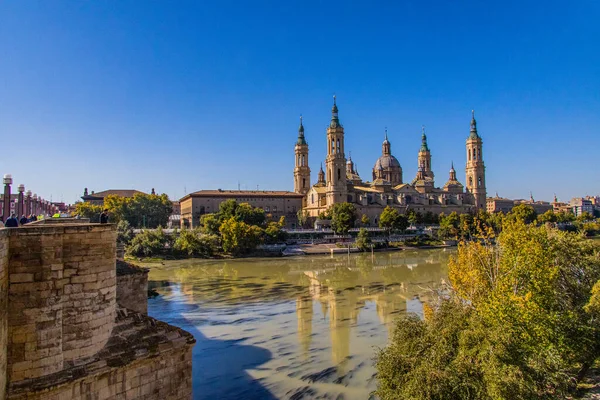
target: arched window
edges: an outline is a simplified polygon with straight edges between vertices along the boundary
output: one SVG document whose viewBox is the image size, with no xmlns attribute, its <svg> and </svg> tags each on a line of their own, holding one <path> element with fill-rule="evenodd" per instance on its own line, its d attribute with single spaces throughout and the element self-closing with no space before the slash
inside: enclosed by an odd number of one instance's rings
<svg viewBox="0 0 600 400">
<path fill-rule="evenodd" d="M 306 182 L 305 178 L 303 178 L 303 182 L 302 187 L 305 188 L 306 186 Z"/>
<path fill-rule="evenodd" d="M 315 193 L 311 194 L 311 203 L 314 204 L 314 194 Z"/>
<path fill-rule="evenodd" d="M 305 166 L 305 155 L 302 155 L 302 161 L 301 165 L 304 166 Z"/>
<path fill-rule="evenodd" d="M 478 187 L 481 187 L 482 185 L 482 180 L 480 176 L 478 179 Z"/>
<path fill-rule="evenodd" d="M 338 172 L 338 181 L 341 180 L 341 171 L 338 167 L 337 174 Z"/>
<path fill-rule="evenodd" d="M 338 153 L 342 152 L 340 150 L 340 141 L 341 140 L 337 139 L 337 153 Z"/>
<path fill-rule="evenodd" d="M 471 177 L 469 177 L 469 187 L 473 187 L 473 178 Z"/>
<path fill-rule="evenodd" d="M 477 149 L 473 149 L 473 159 L 476 160 L 477 160 Z"/>
<path fill-rule="evenodd" d="M 328 182 L 331 182 L 332 181 L 331 172 L 328 168 L 328 172 L 327 176 Z"/>
<path fill-rule="evenodd" d="M 471 149 L 468 149 L 468 159 L 471 160 Z"/>
<path fill-rule="evenodd" d="M 335 153 L 335 141 L 336 140 L 332 139 L 331 144 L 331 149 L 330 154 L 333 153 Z"/>
</svg>

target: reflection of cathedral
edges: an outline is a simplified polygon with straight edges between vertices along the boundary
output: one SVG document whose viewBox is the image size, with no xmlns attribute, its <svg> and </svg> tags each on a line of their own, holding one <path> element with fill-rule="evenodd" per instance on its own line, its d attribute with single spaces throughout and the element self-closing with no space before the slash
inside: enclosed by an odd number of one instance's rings
<svg viewBox="0 0 600 400">
<path fill-rule="evenodd" d="M 424 129 L 422 133 L 422 143 L 418 155 L 418 171 L 411 183 L 404 183 L 401 163 L 392 155 L 390 143 L 386 129 L 381 155 L 376 161 L 372 171 L 372 182 L 363 182 L 351 158 L 346 159 L 344 144 L 344 129 L 338 118 L 338 109 L 334 97 L 331 121 L 327 130 L 327 152 L 325 172 L 321 166 L 316 184 L 310 186 L 310 170 L 308 162 L 308 144 L 304 135 L 304 127 L 301 120 L 295 152 L 294 186 L 297 193 L 306 194 L 303 206 L 310 216 L 316 216 L 335 203 L 346 202 L 354 203 L 360 214 L 365 214 L 373 220 L 378 217 L 384 207 L 389 205 L 402 211 L 413 210 L 418 212 L 447 213 L 455 211 L 459 213 L 469 212 L 486 207 L 485 169 L 482 157 L 482 140 L 477 131 L 474 114 L 471 121 L 471 130 L 466 142 L 467 161 L 466 166 L 467 185 L 465 190 L 463 186 L 457 179 L 453 164 L 450 170 L 448 180 L 442 188 L 435 188 L 434 174 L 431 168 L 431 154 Z"/>
</svg>

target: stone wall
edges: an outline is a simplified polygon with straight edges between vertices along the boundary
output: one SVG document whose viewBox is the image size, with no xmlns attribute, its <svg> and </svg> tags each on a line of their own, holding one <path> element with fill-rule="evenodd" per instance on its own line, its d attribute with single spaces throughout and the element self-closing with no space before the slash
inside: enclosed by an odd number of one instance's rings
<svg viewBox="0 0 600 400">
<path fill-rule="evenodd" d="M 117 276 L 117 286 L 116 290 L 117 304 L 122 307 L 130 309 L 143 314 L 147 314 L 148 282 L 148 270 L 125 262 L 121 260 L 117 260 L 116 270 Z"/>
<path fill-rule="evenodd" d="M 85 364 L 68 368 L 58 374 L 20 384 L 13 385 L 9 400 L 88 400 L 125 400 L 133 399 L 156 400 L 169 400 L 190 399 L 192 392 L 192 354 L 191 349 L 195 341 L 190 334 L 180 329 L 141 314 L 124 309 L 119 309 L 114 333 L 104 349 Z"/>
<path fill-rule="evenodd" d="M 9 277 L 8 326 L 8 362 L 9 380 L 13 382 L 40 377 L 62 371 L 64 363 L 91 356 L 98 352 L 107 342 L 114 324 L 116 299 L 114 262 L 116 238 L 114 227 L 105 225 L 74 225 L 70 226 L 32 226 L 8 231 L 10 247 L 8 269 Z"/>
<path fill-rule="evenodd" d="M 84 224 L 33 224 L 13 229 L 0 229 L 0 400 L 27 399 L 161 399 L 191 399 L 191 353 L 195 341 L 192 335 L 182 330 L 144 315 L 147 310 L 147 271 L 133 266 L 122 282 L 121 302 L 144 313 L 117 307 L 117 271 L 115 267 L 116 231 L 114 225 Z"/>
<path fill-rule="evenodd" d="M 5 389 L 7 386 L 8 379 L 7 372 L 7 351 L 6 351 L 8 343 L 8 285 L 8 245 L 9 243 L 7 231 L 4 230 L 0 230 L 0 400 L 5 400 L 6 396 Z"/>
</svg>

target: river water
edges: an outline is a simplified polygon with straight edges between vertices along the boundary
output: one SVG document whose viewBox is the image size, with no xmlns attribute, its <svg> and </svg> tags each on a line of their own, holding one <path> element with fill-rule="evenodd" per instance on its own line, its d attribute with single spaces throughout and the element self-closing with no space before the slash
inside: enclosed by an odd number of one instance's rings
<svg viewBox="0 0 600 400">
<path fill-rule="evenodd" d="M 449 250 L 409 250 L 385 253 L 260 259 L 166 261 L 149 265 L 149 286 L 160 295 L 149 300 L 149 315 L 188 330 L 197 340 L 193 354 L 193 381 L 194 399 L 368 399 L 376 386 L 373 358 L 378 348 L 384 347 L 393 328 L 395 318 L 402 313 L 412 312 L 422 316 L 423 303 L 431 299 L 431 291 L 446 278 Z"/>
</svg>

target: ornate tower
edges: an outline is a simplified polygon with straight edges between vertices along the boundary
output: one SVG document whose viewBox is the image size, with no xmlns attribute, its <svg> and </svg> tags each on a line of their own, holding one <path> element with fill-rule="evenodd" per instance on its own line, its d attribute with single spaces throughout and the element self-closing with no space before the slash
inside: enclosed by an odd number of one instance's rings
<svg viewBox="0 0 600 400">
<path fill-rule="evenodd" d="M 310 183 L 310 169 L 308 165 L 308 155 L 309 151 L 307 143 L 304 136 L 304 128 L 302 122 L 302 115 L 300 118 L 300 124 L 298 132 L 298 138 L 295 147 L 295 157 L 294 180 L 294 191 L 297 193 L 306 194 L 311 186 Z"/>
<path fill-rule="evenodd" d="M 327 146 L 326 169 L 326 176 L 327 188 L 326 195 L 328 207 L 334 204 L 347 201 L 347 188 L 345 168 L 346 161 L 344 153 L 344 130 L 339 121 L 338 114 L 338 109 L 336 103 L 336 96 L 334 96 L 334 103 L 332 109 L 332 118 L 329 126 L 327 129 Z"/>
<path fill-rule="evenodd" d="M 466 191 L 471 194 L 473 198 L 475 206 L 480 209 L 486 209 L 486 197 L 485 174 L 485 168 L 483 160 L 482 147 L 482 138 L 477 134 L 476 122 L 474 115 L 474 111 L 472 111 L 472 117 L 470 129 L 470 134 L 466 142 L 467 157 L 466 170 Z"/>
<path fill-rule="evenodd" d="M 427 137 L 425 133 L 425 128 L 426 127 L 422 126 L 422 144 L 418 154 L 418 166 L 423 169 L 423 172 L 426 179 L 434 180 L 434 174 L 431 168 L 431 154 L 427 142 Z"/>
</svg>

